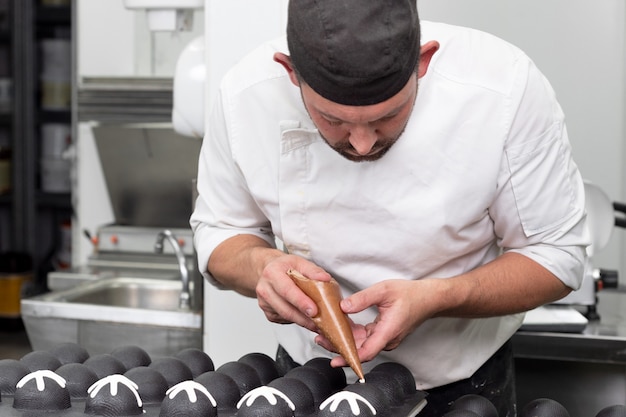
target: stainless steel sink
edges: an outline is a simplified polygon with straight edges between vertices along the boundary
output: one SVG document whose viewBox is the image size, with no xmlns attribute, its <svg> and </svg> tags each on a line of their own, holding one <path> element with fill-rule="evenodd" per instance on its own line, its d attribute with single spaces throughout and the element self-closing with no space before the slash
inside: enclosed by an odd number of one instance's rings
<svg viewBox="0 0 626 417">
<path fill-rule="evenodd" d="M 92 304 L 106 306 L 172 311 L 177 309 L 181 285 L 177 282 L 161 280 L 149 280 L 138 278 L 119 278 L 109 280 L 72 291 L 61 298 L 57 295 L 57 299 L 71 303 Z"/>
<path fill-rule="evenodd" d="M 21 313 L 33 350 L 46 350 L 59 343 L 74 342 L 84 347 L 92 354 L 108 353 L 116 347 L 126 345 L 140 346 L 153 356 L 168 356 L 188 347 L 202 348 L 202 312 L 179 308 L 179 299 L 182 285 L 179 279 L 171 280 L 134 277 L 115 277 L 86 282 L 70 289 L 50 293 L 22 300 Z"/>
</svg>

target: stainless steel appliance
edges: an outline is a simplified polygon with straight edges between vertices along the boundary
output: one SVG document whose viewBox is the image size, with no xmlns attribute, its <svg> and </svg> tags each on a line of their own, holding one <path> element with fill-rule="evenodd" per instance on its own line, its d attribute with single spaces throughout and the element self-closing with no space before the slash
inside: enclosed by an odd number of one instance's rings
<svg viewBox="0 0 626 417">
<path fill-rule="evenodd" d="M 161 356 L 173 354 L 185 347 L 202 348 L 202 329 L 203 289 L 202 278 L 198 271 L 188 219 L 192 212 L 193 200 L 192 182 L 197 172 L 197 160 L 201 142 L 178 135 L 168 125 L 145 124 L 141 125 L 99 125 L 93 129 L 116 222 L 99 227 L 95 235 L 85 232 L 92 243 L 93 251 L 85 264 L 76 266 L 67 271 L 51 272 L 48 277 L 49 293 L 22 301 L 23 318 L 33 349 L 46 349 L 58 343 L 74 341 L 86 347 L 92 353 L 109 353 L 115 346 L 131 344 L 142 346 L 153 355 Z"/>
</svg>

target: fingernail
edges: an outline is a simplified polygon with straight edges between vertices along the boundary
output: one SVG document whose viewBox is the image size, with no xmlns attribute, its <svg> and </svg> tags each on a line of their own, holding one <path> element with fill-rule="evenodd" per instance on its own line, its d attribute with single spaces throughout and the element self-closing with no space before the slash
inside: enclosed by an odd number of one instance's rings
<svg viewBox="0 0 626 417">
<path fill-rule="evenodd" d="M 312 317 L 312 311 L 311 309 L 307 309 L 306 308 L 305 313 L 308 317 Z"/>
<path fill-rule="evenodd" d="M 348 299 L 343 299 L 341 302 L 341 308 L 345 311 L 350 311 L 352 307 L 352 304 L 350 300 Z"/>
</svg>

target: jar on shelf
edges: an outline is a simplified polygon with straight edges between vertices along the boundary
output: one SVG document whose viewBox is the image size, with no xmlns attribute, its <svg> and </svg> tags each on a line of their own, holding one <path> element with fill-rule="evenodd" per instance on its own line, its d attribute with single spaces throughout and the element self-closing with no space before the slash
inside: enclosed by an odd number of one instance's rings
<svg viewBox="0 0 626 417">
<path fill-rule="evenodd" d="M 42 108 L 48 110 L 66 110 L 70 108 L 71 102 L 71 43 L 69 39 L 51 38 L 41 40 L 40 45 L 42 60 L 42 66 L 40 75 L 41 89 L 42 92 L 41 103 Z"/>
</svg>

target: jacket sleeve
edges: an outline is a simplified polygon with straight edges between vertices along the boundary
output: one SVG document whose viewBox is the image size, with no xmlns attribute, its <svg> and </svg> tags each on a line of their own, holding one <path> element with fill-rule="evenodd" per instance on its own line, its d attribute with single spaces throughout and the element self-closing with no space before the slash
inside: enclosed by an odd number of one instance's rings
<svg viewBox="0 0 626 417">
<path fill-rule="evenodd" d="M 519 81 L 511 95 L 511 125 L 499 176 L 497 197 L 489 212 L 495 223 L 495 232 L 504 251 L 514 251 L 529 257 L 548 269 L 572 289 L 579 289 L 582 280 L 586 263 L 586 248 L 590 242 L 586 221 L 584 186 L 582 178 L 573 158 L 562 111 L 548 82 L 530 60 L 521 63 Z"/>
<path fill-rule="evenodd" d="M 194 234 L 194 243 L 197 254 L 199 268 L 203 275 L 210 283 L 217 285 L 216 281 L 211 277 L 207 270 L 208 261 L 213 251 L 221 243 L 231 237 L 242 234 L 250 234 L 260 237 L 275 247 L 275 243 L 269 221 L 261 211 L 250 194 L 232 152 L 232 133 L 228 126 L 228 118 L 224 110 L 228 105 L 226 96 L 220 92 L 211 112 L 207 132 L 203 141 L 199 159 L 197 185 L 198 196 L 190 220 L 190 224 Z"/>
</svg>

